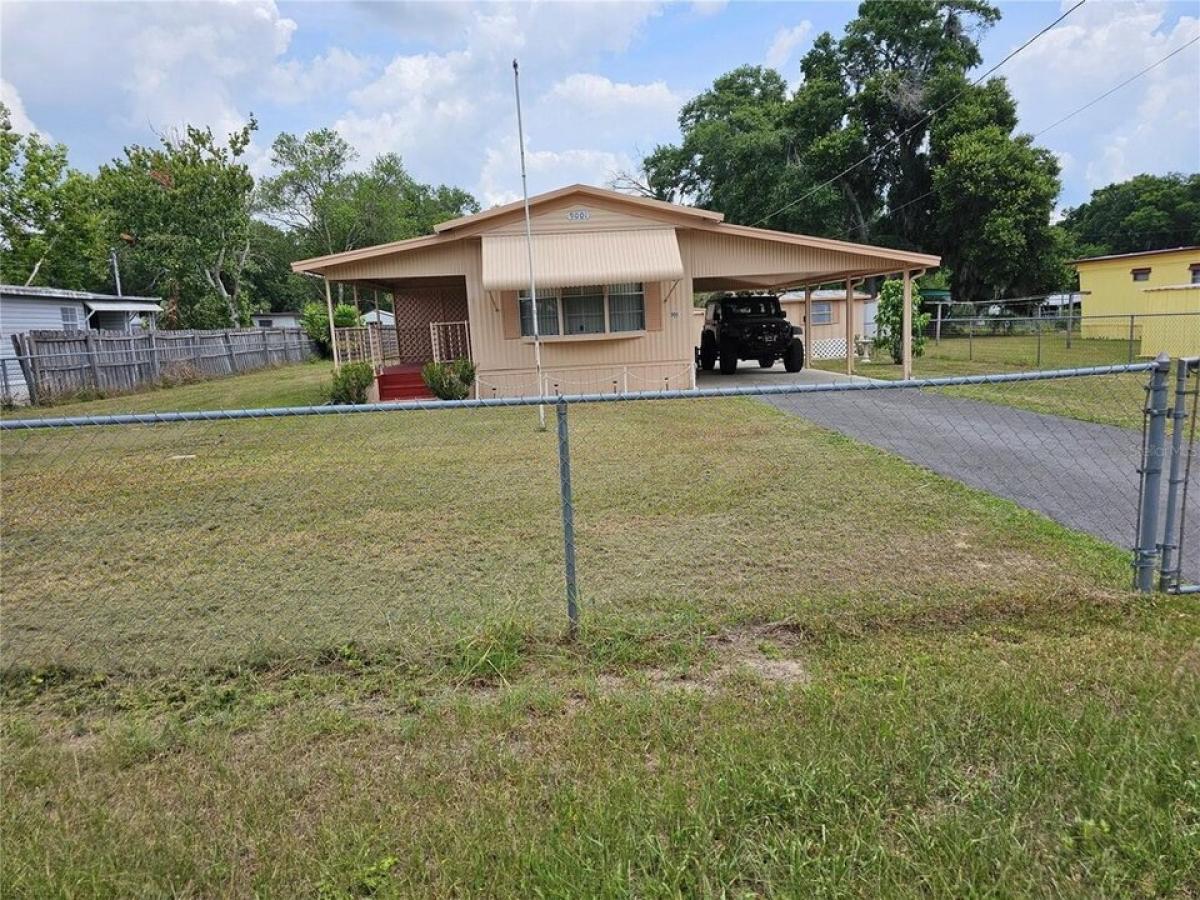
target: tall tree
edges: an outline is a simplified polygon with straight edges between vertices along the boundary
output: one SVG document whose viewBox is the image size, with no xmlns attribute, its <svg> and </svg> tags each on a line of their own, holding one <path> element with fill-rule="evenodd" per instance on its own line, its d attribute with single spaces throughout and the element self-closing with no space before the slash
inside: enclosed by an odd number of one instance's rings
<svg viewBox="0 0 1200 900">
<path fill-rule="evenodd" d="M 188 126 L 182 135 L 162 137 L 159 147 L 129 146 L 124 157 L 102 167 L 98 179 L 110 229 L 122 248 L 122 273 L 134 290 L 167 295 L 167 322 L 182 327 L 222 327 L 244 323 L 249 315 L 242 293 L 243 275 L 251 249 L 251 204 L 254 181 L 242 159 L 256 125 L 253 119 L 244 127 L 230 135 L 224 145 L 216 140 L 210 130 Z"/>
<path fill-rule="evenodd" d="M 103 290 L 106 285 L 102 216 L 91 178 L 68 167 L 66 146 L 48 143 L 36 134 L 20 135 L 13 130 L 8 109 L 0 103 L 0 245 L 0 278 L 9 283 L 48 285 L 70 289 Z"/>
<path fill-rule="evenodd" d="M 938 200 L 936 215 L 943 263 L 951 269 L 951 287 L 955 301 L 992 300 L 1006 296 L 1035 294 L 1061 287 L 1060 248 L 1049 218 L 1060 189 L 1058 163 L 1050 151 L 1033 146 L 1029 135 L 1014 136 L 1000 126 L 989 126 L 955 135 L 941 151 L 946 159 L 934 172 L 934 187 Z"/>
<path fill-rule="evenodd" d="M 1161 176 L 1145 174 L 1096 190 L 1088 201 L 1066 212 L 1061 227 L 1082 255 L 1134 252 L 1200 244 L 1200 174 L 1172 174 Z"/>
<path fill-rule="evenodd" d="M 731 220 L 895 245 L 929 247 L 933 237 L 932 164 L 928 150 L 932 115 L 947 100 L 946 83 L 965 84 L 965 73 L 980 63 L 977 39 L 1000 16 L 995 7 L 983 0 L 866 0 L 840 40 L 828 33 L 819 36 L 801 62 L 802 84 L 789 98 L 783 78 L 771 70 L 744 67 L 715 80 L 713 87 L 684 107 L 679 116 L 683 139 L 679 145 L 658 147 L 644 162 L 643 188 L 659 196 L 679 195 L 719 207 Z"/>
<path fill-rule="evenodd" d="M 261 181 L 257 204 L 267 218 L 299 236 L 303 250 L 309 255 L 323 255 L 354 248 L 358 243 L 362 223 L 353 216 L 351 197 L 353 186 L 349 171 L 358 155 L 342 137 L 331 129 L 321 129 L 307 133 L 303 138 L 282 132 L 272 144 L 271 162 L 277 170 L 277 175 Z"/>
<path fill-rule="evenodd" d="M 722 210 L 731 221 L 753 224 L 812 184 L 811 176 L 789 159 L 797 148 L 787 129 L 789 106 L 786 83 L 776 71 L 756 66 L 743 66 L 716 79 L 712 87 L 684 105 L 678 117 L 684 138 L 679 146 L 658 146 L 644 161 L 643 191 L 660 199 L 683 200 Z M 832 189 L 772 220 L 773 226 L 795 230 L 819 230 L 840 207 L 836 189 Z"/>
<path fill-rule="evenodd" d="M 258 204 L 265 216 L 296 235 L 303 255 L 326 254 L 430 233 L 435 223 L 480 209 L 472 195 L 453 187 L 425 185 L 411 177 L 397 154 L 384 154 L 374 159 L 364 172 L 352 169 L 358 154 L 335 132 L 324 128 L 299 138 L 284 132 L 273 143 L 272 161 L 278 173 L 260 184 Z"/>
</svg>

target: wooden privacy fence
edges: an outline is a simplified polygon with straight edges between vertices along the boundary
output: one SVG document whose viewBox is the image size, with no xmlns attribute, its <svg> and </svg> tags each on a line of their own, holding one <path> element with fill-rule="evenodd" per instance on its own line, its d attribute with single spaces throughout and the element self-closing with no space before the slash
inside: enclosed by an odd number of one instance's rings
<svg viewBox="0 0 1200 900">
<path fill-rule="evenodd" d="M 11 336 L 29 402 L 38 403 L 89 390 L 105 393 L 129 392 L 170 379 L 204 378 L 241 373 L 276 365 L 309 360 L 317 348 L 301 328 L 151 331 L 136 333 L 97 331 L 36 331 Z"/>
</svg>

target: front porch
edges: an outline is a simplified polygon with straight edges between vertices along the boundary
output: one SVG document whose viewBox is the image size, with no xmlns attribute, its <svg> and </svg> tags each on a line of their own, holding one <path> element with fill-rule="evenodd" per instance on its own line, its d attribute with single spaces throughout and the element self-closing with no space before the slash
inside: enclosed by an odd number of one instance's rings
<svg viewBox="0 0 1200 900">
<path fill-rule="evenodd" d="M 380 400 L 420 399 L 432 397 L 421 376 L 421 368 L 430 361 L 447 362 L 462 358 L 472 359 L 470 330 L 465 281 L 460 278 L 440 280 L 434 284 L 412 284 L 372 285 L 385 288 L 393 299 L 393 314 L 391 323 L 377 321 L 354 327 L 332 329 L 332 344 L 335 366 L 361 361 L 370 362 L 376 373 Z"/>
</svg>

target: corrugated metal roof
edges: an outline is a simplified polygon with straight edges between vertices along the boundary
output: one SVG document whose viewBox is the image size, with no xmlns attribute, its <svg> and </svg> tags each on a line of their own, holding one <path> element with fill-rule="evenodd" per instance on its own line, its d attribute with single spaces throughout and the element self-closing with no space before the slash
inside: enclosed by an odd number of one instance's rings
<svg viewBox="0 0 1200 900">
<path fill-rule="evenodd" d="M 1200 251 L 1200 245 L 1185 245 L 1177 247 L 1099 256 L 1075 259 L 1067 262 L 1072 265 L 1120 259 L 1132 259 L 1149 256 L 1192 251 Z"/>
<path fill-rule="evenodd" d="M 154 297 L 132 296 L 119 297 L 113 295 L 41 286 L 23 286 L 3 284 L 0 287 L 0 295 L 11 296 L 17 296 L 34 299 L 89 301 L 129 301 L 158 304 L 162 298 Z"/>
<path fill-rule="evenodd" d="M 136 300 L 128 298 L 121 299 L 103 300 L 87 299 L 83 300 L 84 305 L 94 311 L 106 312 L 111 311 L 146 312 L 161 312 L 162 308 L 158 303 L 150 300 Z"/>
<path fill-rule="evenodd" d="M 674 228 L 656 228 L 652 229 L 602 232 L 536 234 L 532 237 L 535 278 L 538 286 L 553 287 L 676 280 L 683 278 L 684 272 Z M 482 272 L 484 288 L 488 290 L 516 290 L 529 287 L 529 271 L 525 235 L 484 235 L 482 241 Z"/>
</svg>

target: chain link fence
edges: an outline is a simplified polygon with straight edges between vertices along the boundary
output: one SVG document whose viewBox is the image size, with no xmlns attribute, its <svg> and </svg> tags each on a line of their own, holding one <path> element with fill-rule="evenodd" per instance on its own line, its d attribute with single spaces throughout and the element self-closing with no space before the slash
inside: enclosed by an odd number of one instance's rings
<svg viewBox="0 0 1200 900">
<path fill-rule="evenodd" d="M 1067 315 L 1045 316 L 984 316 L 932 319 L 923 330 L 925 361 L 938 365 L 939 372 L 957 363 L 963 372 L 984 367 L 1010 367 L 1048 369 L 1067 367 L 1126 364 L 1153 358 L 1164 352 L 1173 357 L 1200 356 L 1200 310 L 1192 312 L 1094 316 Z"/>
<path fill-rule="evenodd" d="M 1145 484 L 1147 388 L 1155 363 L 911 382 L 847 382 L 557 398 L 541 404 L 547 427 L 540 429 L 537 399 L 271 409 L 0 420 L 0 462 L 3 466 L 3 669 L 24 670 L 55 666 L 102 671 L 203 667 L 336 652 L 347 646 L 415 646 L 465 633 L 480 620 L 502 614 L 530 627 L 563 628 L 568 593 L 582 621 L 627 628 L 652 619 L 682 620 L 701 607 L 744 618 L 786 596 L 800 616 L 810 603 L 890 604 L 998 586 L 1085 593 L 1100 582 L 1127 590 Z M 1176 521 L 1189 523 L 1174 557 L 1183 583 L 1200 578 L 1200 525 L 1180 494 Z M 1039 543 L 1047 528 L 1078 531 L 1078 556 L 1048 560 Z M 1162 410 L 1162 442 L 1180 435 L 1180 461 L 1194 448 L 1193 418 L 1167 418 Z M 1197 468 L 1179 466 L 1173 483 L 1196 490 Z M 1167 474 L 1151 490 L 1167 505 Z"/>
</svg>

